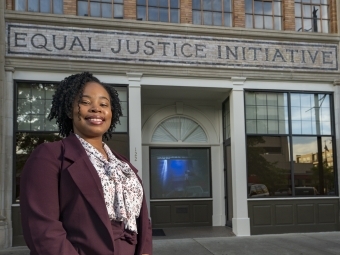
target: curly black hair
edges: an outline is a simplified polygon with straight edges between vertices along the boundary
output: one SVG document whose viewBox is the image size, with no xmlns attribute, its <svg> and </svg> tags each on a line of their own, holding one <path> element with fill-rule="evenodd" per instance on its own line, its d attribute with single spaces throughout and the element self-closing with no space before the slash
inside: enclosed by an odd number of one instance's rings
<svg viewBox="0 0 340 255">
<path fill-rule="evenodd" d="M 73 126 L 72 119 L 69 117 L 73 110 L 73 104 L 76 99 L 78 99 L 78 103 L 80 103 L 81 97 L 86 83 L 91 82 L 95 82 L 101 84 L 105 88 L 108 93 L 110 97 L 112 114 L 112 118 L 110 126 L 107 132 L 103 135 L 106 140 L 112 137 L 112 132 L 115 128 L 117 123 L 121 123 L 119 121 L 120 116 L 122 116 L 122 112 L 120 102 L 117 91 L 113 87 L 106 84 L 102 83 L 94 76 L 88 72 L 82 72 L 84 73 L 75 74 L 67 77 L 61 81 L 55 92 L 53 96 L 52 105 L 48 118 L 50 120 L 55 119 L 59 129 L 59 134 L 64 137 L 68 136 L 73 130 Z"/>
</svg>

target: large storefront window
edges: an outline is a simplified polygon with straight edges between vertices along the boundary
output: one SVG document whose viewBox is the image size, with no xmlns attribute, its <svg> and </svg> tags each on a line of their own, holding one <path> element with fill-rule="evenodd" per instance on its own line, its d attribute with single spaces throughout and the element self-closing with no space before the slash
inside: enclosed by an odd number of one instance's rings
<svg viewBox="0 0 340 255">
<path fill-rule="evenodd" d="M 209 198 L 211 197 L 211 185 L 210 148 L 150 148 L 151 180 L 151 199 L 168 199 Z"/>
<path fill-rule="evenodd" d="M 49 82 L 16 82 L 16 113 L 15 134 L 15 151 L 13 164 L 14 166 L 14 181 L 15 188 L 13 196 L 15 204 L 20 201 L 20 180 L 21 172 L 26 161 L 33 150 L 40 144 L 46 142 L 52 142 L 62 139 L 58 133 L 58 128 L 55 122 L 47 120 L 50 110 L 52 101 L 52 97 L 56 88 L 57 84 Z M 115 87 L 119 95 L 122 107 L 123 115 L 120 119 L 120 125 L 117 125 L 116 129 L 111 139 L 106 142 L 110 148 L 119 152 L 128 158 L 129 156 L 128 135 L 127 131 L 128 129 L 127 88 L 123 86 L 121 87 Z"/>
<path fill-rule="evenodd" d="M 333 195 L 337 194 L 335 182 L 336 170 L 333 153 L 335 147 L 332 123 L 332 95 L 321 93 L 278 93 L 256 92 L 245 92 L 247 147 L 248 191 L 248 196 L 252 198 L 274 196 L 310 196 Z"/>
</svg>

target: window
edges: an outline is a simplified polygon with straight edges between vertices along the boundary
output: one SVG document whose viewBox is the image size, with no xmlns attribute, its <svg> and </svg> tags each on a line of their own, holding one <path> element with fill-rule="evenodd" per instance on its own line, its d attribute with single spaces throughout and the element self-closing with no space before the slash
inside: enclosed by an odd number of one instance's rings
<svg viewBox="0 0 340 255">
<path fill-rule="evenodd" d="M 152 137 L 152 142 L 171 142 L 171 143 L 175 142 L 198 143 L 207 143 L 207 138 L 206 134 L 200 125 L 194 121 L 188 118 L 182 117 L 172 117 L 162 122 L 156 129 Z"/>
<path fill-rule="evenodd" d="M 192 16 L 193 24 L 223 26 L 232 27 L 232 0 L 193 0 L 192 5 Z"/>
<path fill-rule="evenodd" d="M 88 16 L 95 17 L 110 18 L 123 19 L 124 16 L 123 11 L 123 0 L 78 0 L 77 3 L 77 10 L 78 16 Z"/>
<path fill-rule="evenodd" d="M 137 0 L 137 20 L 159 21 L 162 22 L 179 23 L 180 21 L 179 11 L 180 5 L 180 0 Z"/>
<path fill-rule="evenodd" d="M 15 0 L 15 10 L 18 11 L 22 11 L 37 12 L 46 13 L 63 14 L 63 0 Z"/>
<path fill-rule="evenodd" d="M 210 154 L 210 148 L 150 148 L 150 163 L 151 169 L 150 173 L 151 183 L 151 199 L 164 199 L 207 198 L 211 198 L 211 177 Z"/>
<path fill-rule="evenodd" d="M 15 134 L 15 154 L 13 163 L 14 169 L 14 202 L 17 203 L 20 201 L 20 175 L 26 161 L 33 150 L 40 144 L 46 142 L 52 142 L 62 139 L 58 133 L 58 128 L 55 121 L 49 121 L 47 117 L 50 111 L 52 101 L 52 97 L 56 88 L 57 84 L 50 82 L 16 82 L 16 113 Z M 122 154 L 128 158 L 129 156 L 129 148 L 127 120 L 127 87 L 115 87 L 119 95 L 121 102 L 123 115 L 120 119 L 121 124 L 116 126 L 115 132 L 109 141 L 105 141 L 110 148 Z"/>
<path fill-rule="evenodd" d="M 329 7 L 328 0 L 295 0 L 295 21 L 296 31 L 301 32 L 316 32 L 329 33 L 329 25 L 330 21 L 329 16 Z"/>
<path fill-rule="evenodd" d="M 320 93 L 288 93 L 256 92 L 246 91 L 245 96 L 247 148 L 248 197 L 281 196 L 309 196 L 332 195 L 337 194 L 336 187 L 335 170 L 333 154 L 335 137 L 334 133 L 332 111 L 332 94 Z M 260 183 L 267 188 L 268 192 L 255 192 Z"/>
<path fill-rule="evenodd" d="M 246 27 L 247 28 L 269 29 L 278 30 L 282 29 L 282 0 L 245 0 Z"/>
</svg>

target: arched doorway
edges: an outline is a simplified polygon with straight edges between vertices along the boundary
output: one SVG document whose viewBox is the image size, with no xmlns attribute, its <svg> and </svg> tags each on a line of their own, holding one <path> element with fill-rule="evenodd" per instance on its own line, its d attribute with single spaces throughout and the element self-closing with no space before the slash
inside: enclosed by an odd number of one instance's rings
<svg viewBox="0 0 340 255">
<path fill-rule="evenodd" d="M 149 154 L 150 156 L 150 197 L 151 201 L 150 205 L 152 222 L 154 228 L 189 226 L 212 226 L 212 199 L 211 176 L 211 151 L 207 144 L 207 136 L 203 128 L 195 121 L 187 117 L 179 115 L 170 117 L 162 121 L 156 128 L 152 136 L 151 142 L 167 144 L 167 146 L 151 146 Z M 180 146 L 183 142 L 187 146 Z"/>
</svg>

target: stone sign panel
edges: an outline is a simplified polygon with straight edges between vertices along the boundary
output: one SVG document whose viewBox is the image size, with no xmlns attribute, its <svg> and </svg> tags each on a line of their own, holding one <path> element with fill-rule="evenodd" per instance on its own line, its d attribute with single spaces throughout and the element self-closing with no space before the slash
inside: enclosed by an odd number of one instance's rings
<svg viewBox="0 0 340 255">
<path fill-rule="evenodd" d="M 30 24 L 6 23 L 7 36 L 6 49 L 6 56 L 13 56 L 56 59 L 83 60 L 128 63 L 191 66 L 226 68 L 240 68 L 253 69 L 317 71 L 338 72 L 338 44 L 318 43 L 304 43 L 263 40 L 183 35 L 175 34 L 151 33 L 81 28 L 71 28 Z"/>
</svg>

